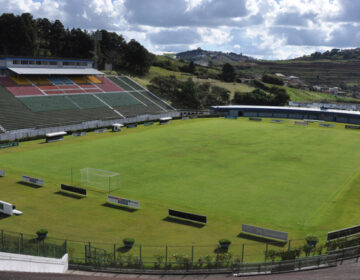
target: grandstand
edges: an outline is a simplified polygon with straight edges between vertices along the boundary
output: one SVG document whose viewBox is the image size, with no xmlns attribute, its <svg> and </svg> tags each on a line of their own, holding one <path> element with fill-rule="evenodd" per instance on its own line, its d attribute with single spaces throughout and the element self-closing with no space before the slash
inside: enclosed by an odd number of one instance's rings
<svg viewBox="0 0 360 280">
<path fill-rule="evenodd" d="M 1 58 L 0 66 L 0 134 L 26 129 L 42 129 L 83 123 L 98 120 L 122 120 L 126 123 L 129 118 L 147 115 L 150 119 L 152 115 L 174 114 L 174 108 L 126 76 L 106 76 L 101 72 L 92 68 L 92 61 L 49 59 Z"/>
</svg>

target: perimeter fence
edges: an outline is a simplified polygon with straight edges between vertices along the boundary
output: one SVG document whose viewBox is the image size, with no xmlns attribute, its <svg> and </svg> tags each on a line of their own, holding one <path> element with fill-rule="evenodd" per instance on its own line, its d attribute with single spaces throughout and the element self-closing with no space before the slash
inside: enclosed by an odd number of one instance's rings
<svg viewBox="0 0 360 280">
<path fill-rule="evenodd" d="M 11 253 L 57 258 L 61 258 L 64 254 L 68 253 L 70 267 L 76 269 L 98 270 L 105 269 L 115 271 L 137 270 L 190 271 L 229 271 L 241 273 L 270 273 L 278 271 L 296 270 L 311 266 L 318 267 L 329 266 L 343 259 L 350 257 L 360 257 L 360 235 L 317 244 L 309 249 L 305 240 L 291 240 L 286 243 L 268 241 L 267 243 L 255 241 L 241 244 L 233 244 L 227 249 L 215 244 L 210 246 L 171 246 L 167 245 L 161 246 L 155 246 L 135 244 L 131 247 L 127 247 L 122 243 L 86 242 L 60 239 L 48 237 L 40 238 L 36 235 L 0 230 L 0 251 Z"/>
</svg>

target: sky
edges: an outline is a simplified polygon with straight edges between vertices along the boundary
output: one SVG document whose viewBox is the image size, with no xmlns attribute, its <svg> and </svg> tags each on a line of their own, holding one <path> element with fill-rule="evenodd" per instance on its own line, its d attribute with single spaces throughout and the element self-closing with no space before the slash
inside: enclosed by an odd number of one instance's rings
<svg viewBox="0 0 360 280">
<path fill-rule="evenodd" d="M 0 0 L 0 13 L 9 13 L 20 14 L 26 12 L 32 13 L 35 18 L 45 17 L 51 20 L 60 19 L 67 28 L 78 28 L 90 30 L 104 29 L 123 35 L 126 40 L 135 39 L 145 46 L 152 53 L 179 52 L 197 48 L 209 50 L 240 53 L 257 58 L 270 59 L 286 59 L 300 56 L 318 51 L 324 51 L 336 48 L 344 49 L 360 47 L 360 0 Z"/>
</svg>

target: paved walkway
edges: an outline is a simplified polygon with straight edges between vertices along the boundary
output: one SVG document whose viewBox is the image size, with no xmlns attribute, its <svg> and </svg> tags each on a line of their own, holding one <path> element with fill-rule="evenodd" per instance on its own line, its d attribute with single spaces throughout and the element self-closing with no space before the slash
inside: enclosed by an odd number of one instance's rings
<svg viewBox="0 0 360 280">
<path fill-rule="evenodd" d="M 30 273 L 8 272 L 0 272 L 0 280 L 107 280 L 111 279 L 134 280 L 213 280 L 227 280 L 231 279 L 252 280 L 302 280 L 306 279 L 317 280 L 360 280 L 360 262 L 356 264 L 355 260 L 350 260 L 343 264 L 336 267 L 307 271 L 260 276 L 242 277 L 236 278 L 229 274 L 230 275 L 167 275 L 163 276 L 159 275 L 138 275 L 124 274 L 100 273 L 77 271 L 69 271 L 65 274 L 50 274 Z"/>
</svg>

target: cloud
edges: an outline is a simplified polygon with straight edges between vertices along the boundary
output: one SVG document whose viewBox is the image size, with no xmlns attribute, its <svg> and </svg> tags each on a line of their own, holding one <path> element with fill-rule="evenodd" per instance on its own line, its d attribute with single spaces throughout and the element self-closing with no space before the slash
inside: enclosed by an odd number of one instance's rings
<svg viewBox="0 0 360 280">
<path fill-rule="evenodd" d="M 30 11 L 35 17 L 46 17 L 51 20 L 60 19 L 67 28 L 79 28 L 91 30 L 98 29 L 105 29 L 123 34 L 127 40 L 134 38 L 154 52 L 171 51 L 180 51 L 200 47 L 205 49 L 240 52 L 262 58 L 287 58 L 333 48 L 360 47 L 360 1 L 354 0 L 75 0 L 0 0 L 0 13 L 12 13 L 19 14 Z"/>
<path fill-rule="evenodd" d="M 200 34 L 196 31 L 192 29 L 188 28 L 180 28 L 182 29 L 172 30 L 166 30 L 148 34 L 148 37 L 153 44 L 168 45 L 187 45 L 196 43 L 200 42 L 201 38 Z"/>
<path fill-rule="evenodd" d="M 234 19 L 243 17 L 247 15 L 246 0 L 229 0 L 225 1 L 221 0 L 211 0 L 197 1 L 195 5 L 188 5 L 190 1 L 182 0 L 125 0 L 126 14 L 126 19 L 133 24 L 137 24 L 161 27 L 198 26 L 207 26 L 230 25 L 235 23 Z"/>
<path fill-rule="evenodd" d="M 315 21 L 316 19 L 316 14 L 314 13 L 308 13 L 302 14 L 295 12 L 286 12 L 282 13 L 279 13 L 276 18 L 274 23 L 275 25 L 296 26 L 308 26 L 310 20 L 311 21 Z"/>
</svg>

